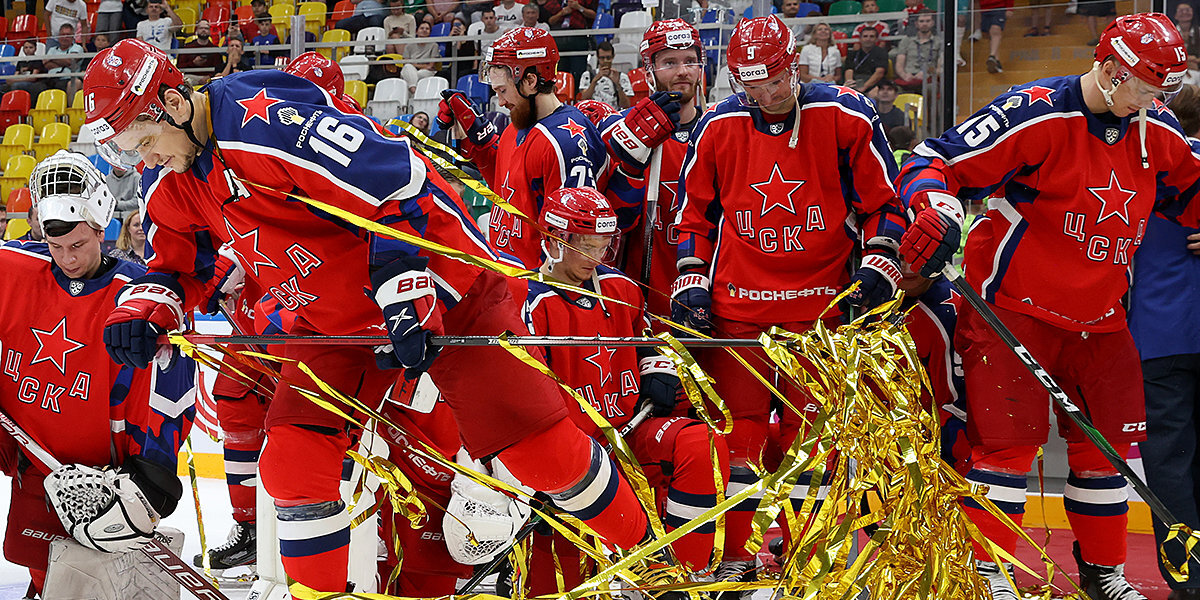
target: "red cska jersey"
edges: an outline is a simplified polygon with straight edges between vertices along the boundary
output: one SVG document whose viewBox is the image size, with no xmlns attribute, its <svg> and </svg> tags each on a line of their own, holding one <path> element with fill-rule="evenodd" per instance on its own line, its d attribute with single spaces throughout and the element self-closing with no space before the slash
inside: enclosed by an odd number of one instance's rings
<svg viewBox="0 0 1200 600">
<path fill-rule="evenodd" d="M 820 84 L 801 85 L 798 106 L 781 121 L 768 123 L 758 107 L 744 106 L 741 95 L 732 95 L 709 109 L 695 128 L 678 185 L 680 207 L 676 222 L 680 236 L 678 257 L 697 257 L 710 264 L 713 314 L 724 319 L 761 324 L 815 320 L 849 281 L 851 252 L 865 240 L 880 238 L 897 249 L 906 221 L 891 182 L 897 168 L 871 102 L 850 88 Z M 796 118 L 800 118 L 798 142 L 794 149 L 788 147 Z"/>
<path fill-rule="evenodd" d="M 639 358 L 635 347 L 545 347 L 547 364 L 567 384 L 578 392 L 615 427 L 620 428 L 635 415 L 640 386 Z M 642 310 L 560 290 L 532 280 L 523 313 L 532 335 L 605 336 L 640 336 L 647 327 Z M 581 287 L 634 306 L 641 306 L 642 296 L 637 284 L 617 271 L 601 264 L 593 278 L 581 283 Z M 594 438 L 601 439 L 602 435 L 588 417 L 570 400 L 568 410 L 571 418 L 582 431 Z"/>
<path fill-rule="evenodd" d="M 509 125 L 490 146 L 482 147 L 463 144 L 464 153 L 479 166 L 489 187 L 531 219 L 537 221 L 546 194 L 564 187 L 592 187 L 604 190 L 603 174 L 607 171 L 607 153 L 599 133 L 586 116 L 573 106 L 563 105 L 525 131 Z M 540 233 L 496 205 L 492 210 L 489 222 L 489 239 L 498 250 L 514 255 L 531 269 L 541 263 Z"/>
<path fill-rule="evenodd" d="M 276 71 L 254 71 L 223 77 L 207 86 L 212 126 L 211 140 L 186 173 L 176 173 L 161 167 L 144 171 L 145 225 L 153 251 L 149 270 L 176 278 L 184 292 L 185 304 L 194 305 L 203 282 L 211 277 L 216 248 L 228 240 L 250 279 L 296 316 L 296 320 L 306 331 L 334 335 L 383 334 L 381 311 L 366 293 L 370 269 L 407 255 L 430 256 L 429 270 L 435 274 L 439 299 L 448 310 L 460 300 L 480 272 L 478 268 L 422 250 L 386 236 L 373 234 L 289 196 L 289 192 L 331 204 L 367 219 L 481 257 L 496 259 L 459 198 L 423 158 L 412 151 L 406 139 L 385 137 L 368 117 L 338 110 L 342 106 L 311 82 Z"/>
<path fill-rule="evenodd" d="M 1173 114 L 1160 102 L 1149 112 L 1145 136 L 1148 166 L 1142 166 L 1142 140 L 1136 115 L 1120 119 L 1109 113 L 1094 115 L 1083 102 L 1079 76 L 1047 78 L 1015 87 L 939 138 L 925 140 L 906 163 L 898 182 L 905 201 L 922 189 L 943 189 L 964 199 L 979 200 L 991 196 L 986 214 L 975 220 L 968 237 L 965 254 L 965 276 L 987 301 L 1071 331 L 1113 332 L 1125 328 L 1124 310 L 1119 301 L 1128 288 L 1127 271 L 1135 250 L 1140 246 L 1148 217 L 1158 197 L 1190 202 L 1200 178 L 1200 157 L 1193 152 Z M 1196 215 L 1176 209 L 1179 222 L 1196 227 Z"/>
<path fill-rule="evenodd" d="M 116 364 L 108 355 L 102 338 L 103 326 L 123 285 L 145 273 L 144 267 L 106 257 L 100 274 L 91 279 L 69 279 L 54 265 L 45 242 L 9 242 L 0 248 L 0 264 L 7 282 L 0 290 L 0 353 L 3 357 L 3 371 L 0 375 L 0 407 L 59 461 L 94 466 L 120 465 L 130 456 L 141 456 L 174 471 L 178 452 L 191 427 L 195 412 L 195 362 L 185 357 L 178 359 L 172 369 L 164 373 L 154 366 L 139 370 Z M 1 443 L 6 446 L 15 443 L 6 435 Z"/>
</svg>

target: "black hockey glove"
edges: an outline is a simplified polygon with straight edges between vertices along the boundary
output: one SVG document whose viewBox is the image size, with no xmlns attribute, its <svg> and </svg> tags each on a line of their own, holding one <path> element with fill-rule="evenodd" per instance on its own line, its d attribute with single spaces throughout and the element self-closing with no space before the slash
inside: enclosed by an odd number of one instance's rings
<svg viewBox="0 0 1200 600">
<path fill-rule="evenodd" d="M 899 261 L 892 255 L 881 251 L 865 255 L 859 269 L 854 273 L 850 283 L 859 282 L 859 288 L 842 300 L 841 310 L 848 313 L 850 307 L 868 310 L 892 298 L 895 294 L 902 275 Z"/>
<path fill-rule="evenodd" d="M 651 406 L 650 417 L 665 417 L 670 416 L 679 400 L 681 392 L 680 380 L 671 360 L 664 356 L 655 354 L 641 358 L 639 362 L 640 372 L 640 387 L 638 407 L 639 413 L 648 402 Z"/>
<path fill-rule="evenodd" d="M 708 276 L 699 271 L 685 271 L 673 283 L 671 293 L 671 313 L 673 321 L 696 330 L 707 335 L 712 330 L 711 317 L 711 283 Z M 681 336 L 691 337 L 691 334 L 684 332 Z"/>
</svg>

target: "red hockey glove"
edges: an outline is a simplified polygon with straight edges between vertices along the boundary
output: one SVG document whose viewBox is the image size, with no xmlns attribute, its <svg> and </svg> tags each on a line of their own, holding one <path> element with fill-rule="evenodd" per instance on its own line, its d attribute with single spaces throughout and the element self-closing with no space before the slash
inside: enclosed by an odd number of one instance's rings
<svg viewBox="0 0 1200 600">
<path fill-rule="evenodd" d="M 482 113 L 477 110 L 462 90 L 448 89 L 441 92 L 442 97 L 437 116 L 437 120 L 441 128 L 448 129 L 455 124 L 460 125 L 466 134 L 468 140 L 476 146 L 484 146 L 490 143 L 497 134 L 495 126 L 492 122 L 483 117 Z"/>
<path fill-rule="evenodd" d="M 117 298 L 117 306 L 105 322 L 103 337 L 108 352 L 115 362 L 135 368 L 145 368 L 153 358 L 164 371 L 168 369 L 175 355 L 174 349 L 169 345 L 158 345 L 158 337 L 168 332 L 179 329 L 184 318 L 182 289 L 170 276 L 163 274 L 149 274 L 132 281 L 123 288 Z"/>
<path fill-rule="evenodd" d="M 658 354 L 641 358 L 639 362 L 640 374 L 640 390 L 638 408 L 638 413 L 647 402 L 651 407 L 650 417 L 663 417 L 670 416 L 679 400 L 682 390 L 679 377 L 671 359 Z"/>
<path fill-rule="evenodd" d="M 711 283 L 709 277 L 700 272 L 694 271 L 689 271 L 681 274 L 673 283 L 671 293 L 672 320 L 693 329 L 706 334 L 711 330 Z M 691 337 L 691 334 L 683 333 L 679 335 Z"/>
<path fill-rule="evenodd" d="M 371 275 L 372 289 L 367 291 L 381 308 L 391 344 L 375 347 L 376 362 L 381 369 L 404 368 L 406 379 L 415 379 L 432 364 L 438 353 L 438 347 L 428 344 L 432 336 L 442 334 L 441 310 L 437 303 L 436 290 L 433 278 L 426 269 L 428 257 L 406 256 L 389 263 Z"/>
<path fill-rule="evenodd" d="M 843 312 L 849 312 L 848 307 L 870 309 L 892 298 L 895 294 L 902 275 L 899 261 L 889 254 L 880 252 L 865 255 L 860 267 L 853 275 L 850 283 L 859 282 L 859 288 L 844 299 L 842 308 Z"/>
<path fill-rule="evenodd" d="M 652 149 L 666 141 L 678 126 L 681 94 L 677 92 L 667 92 L 659 91 L 642 100 L 630 110 L 623 120 L 614 126 L 611 146 L 621 160 L 643 167 L 647 165 Z"/>
<path fill-rule="evenodd" d="M 932 190 L 922 190 L 914 195 L 910 202 L 910 210 L 917 215 L 903 235 L 899 253 L 921 277 L 931 278 L 936 277 L 952 259 L 960 244 L 963 221 L 963 209 L 958 199 L 946 193 Z"/>
<path fill-rule="evenodd" d="M 241 265 L 238 258 L 227 243 L 220 248 L 214 266 L 214 275 L 206 284 L 204 290 L 204 297 L 208 298 L 201 305 L 206 314 L 215 314 L 218 310 L 220 304 L 228 298 L 235 300 L 244 287 L 245 271 Z"/>
</svg>

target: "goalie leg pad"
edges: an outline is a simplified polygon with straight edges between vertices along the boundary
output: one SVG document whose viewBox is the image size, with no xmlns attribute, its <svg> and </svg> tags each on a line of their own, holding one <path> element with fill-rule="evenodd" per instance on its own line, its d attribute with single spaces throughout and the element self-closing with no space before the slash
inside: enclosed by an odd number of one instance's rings
<svg viewBox="0 0 1200 600">
<path fill-rule="evenodd" d="M 347 585 L 350 533 L 350 514 L 341 500 L 294 506 L 276 506 L 280 555 L 287 575 L 292 578 L 315 590 L 332 592 L 345 590 Z"/>
<path fill-rule="evenodd" d="M 92 598 L 98 600 L 156 600 L 180 597 L 180 586 L 174 579 L 148 557 L 139 552 L 113 554 L 96 552 L 85 548 L 72 540 L 59 540 L 51 544 L 49 569 L 46 575 L 42 596 L 43 600 L 72 600 L 82 598 Z M 184 540 L 182 532 L 164 527 L 159 531 L 169 539 L 167 546 L 177 554 L 182 551 Z"/>
</svg>

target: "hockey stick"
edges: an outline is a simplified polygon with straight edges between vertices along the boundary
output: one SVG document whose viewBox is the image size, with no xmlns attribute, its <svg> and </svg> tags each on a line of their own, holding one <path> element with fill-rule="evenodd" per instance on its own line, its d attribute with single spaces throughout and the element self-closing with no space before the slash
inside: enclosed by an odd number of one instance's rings
<svg viewBox="0 0 1200 600">
<path fill-rule="evenodd" d="M 500 553 L 488 563 L 481 568 L 477 569 L 475 573 L 459 590 L 456 594 L 461 595 L 469 594 L 484 579 L 491 575 L 507 557 L 514 547 L 530 535 L 541 521 L 540 515 L 533 515 L 518 531 L 514 536 L 514 540 Z M 650 414 L 652 407 L 646 406 L 629 421 L 619 432 L 621 436 L 625 436 L 642 423 Z"/>
<path fill-rule="evenodd" d="M 188 565 L 165 545 L 166 537 L 159 532 L 155 532 L 151 540 L 139 549 L 142 552 L 187 590 L 198 598 L 213 600 L 230 600 L 222 592 Z M 48 474 L 62 467 L 62 463 L 47 451 L 4 412 L 0 410 L 0 427 L 10 434 L 19 445 L 38 462 L 44 471 Z"/>
<path fill-rule="evenodd" d="M 654 149 L 647 182 L 646 203 L 644 218 L 645 222 L 643 230 L 643 255 L 641 269 L 641 279 L 643 284 L 649 287 L 651 271 L 654 234 L 658 213 L 658 203 L 663 151 L 661 147 Z"/>
<path fill-rule="evenodd" d="M 338 336 L 304 335 L 213 335 L 186 333 L 181 335 L 182 339 L 194 344 L 225 344 L 266 345 L 291 344 L 320 345 L 384 345 L 392 342 L 385 336 Z M 670 345 L 665 341 L 654 337 L 593 337 L 571 336 L 512 336 L 504 341 L 513 346 L 536 346 L 549 347 L 572 346 L 618 346 L 653 347 Z M 431 337 L 431 344 L 441 346 L 501 346 L 501 338 L 497 336 L 455 336 L 443 335 Z M 679 342 L 686 346 L 701 347 L 761 347 L 762 343 L 756 338 L 728 338 L 718 339 L 678 338 Z M 167 344 L 171 341 L 166 334 L 158 339 L 159 344 Z"/>
<path fill-rule="evenodd" d="M 1047 391 L 1058 406 L 1099 450 L 1113 467 L 1123 476 L 1150 508 L 1155 517 L 1168 527 L 1181 523 L 1132 469 L 1053 379 L 987 305 L 980 295 L 967 283 L 957 268 L 948 263 L 942 272 Z M 1200 547 L 1189 550 L 1192 557 L 1200 561 Z"/>
</svg>

